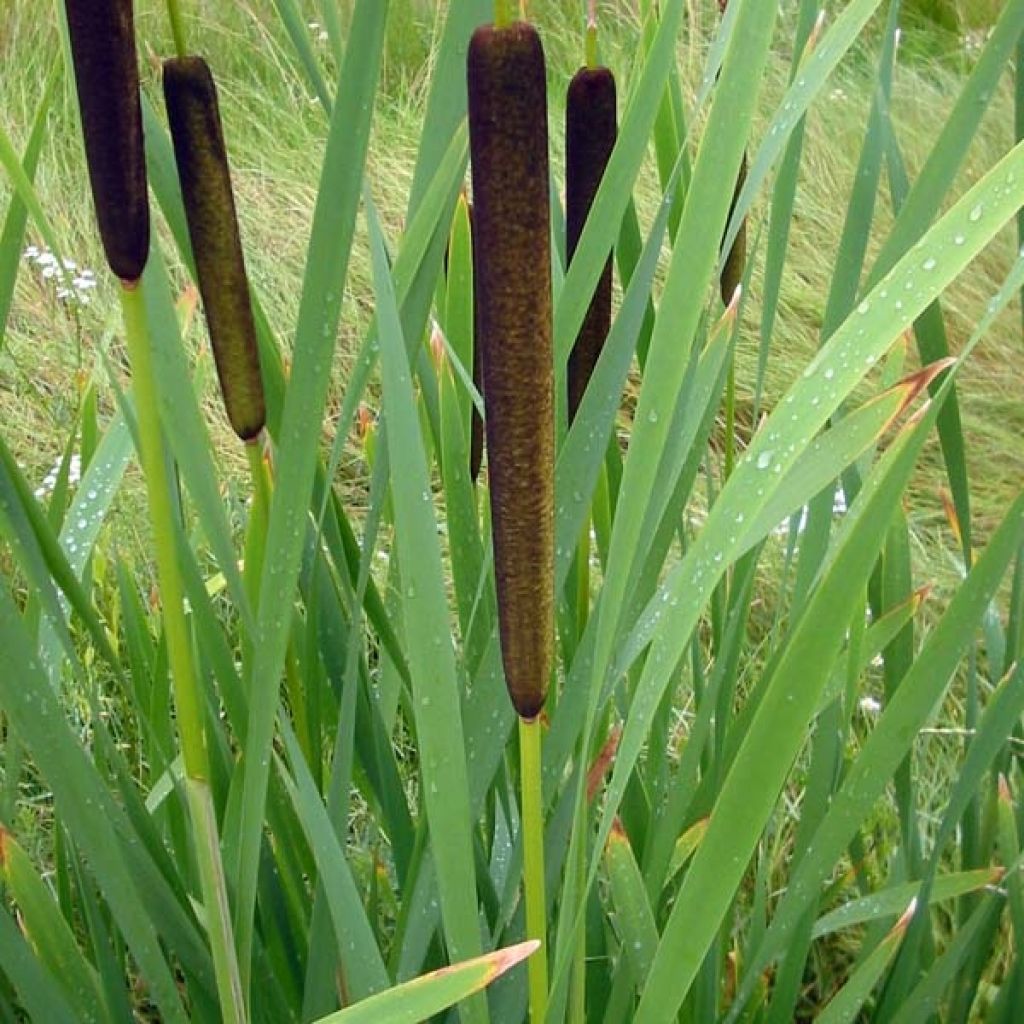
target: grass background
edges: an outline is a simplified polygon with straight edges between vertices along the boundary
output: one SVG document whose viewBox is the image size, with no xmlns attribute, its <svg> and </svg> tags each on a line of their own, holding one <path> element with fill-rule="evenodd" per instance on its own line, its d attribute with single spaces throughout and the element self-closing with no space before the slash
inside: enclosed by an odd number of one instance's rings
<svg viewBox="0 0 1024 1024">
<path fill-rule="evenodd" d="M 275 324 L 293 323 L 327 120 L 317 102 L 308 95 L 269 0 L 229 4 L 194 3 L 188 35 L 209 58 L 217 78 L 249 271 Z M 62 451 L 83 379 L 95 369 L 97 351 L 117 322 L 115 286 L 103 275 L 89 307 L 73 309 L 56 300 L 53 283 L 27 264 L 19 282 L 4 350 L 0 354 L 0 411 L 9 443 L 39 481 Z M 873 69 L 863 48 L 844 63 L 825 99 L 813 106 L 767 383 L 767 408 L 814 351 L 843 210 L 834 197 L 845 194 L 853 177 Z M 390 16 L 384 75 L 375 116 L 368 177 L 389 233 L 399 233 L 423 113 L 431 54 L 445 5 L 421 0 L 394 0 Z M 1021 346 L 1014 314 L 1007 314 L 964 369 L 960 381 L 979 538 L 984 538 L 1024 471 L 1024 414 L 1015 381 Z M 892 105 L 909 168 L 915 171 L 933 140 L 932 133 L 951 105 L 994 0 L 963 4 L 965 32 L 950 32 L 910 8 Z M 100 267 L 71 85 L 65 82 L 53 112 L 36 183 L 68 256 L 85 266 Z M 10 11 L 0 28 L 0 120 L 14 141 L 22 142 L 59 40 L 53 9 L 23 0 L 6 0 Z M 534 0 L 530 11 L 543 30 L 549 64 L 553 168 L 561 179 L 562 92 L 581 55 L 577 0 Z M 955 353 L 997 285 L 1013 238 L 1007 237 L 949 293 L 946 308 L 951 345 Z M 346 360 L 370 316 L 369 254 L 361 235 L 353 259 L 335 374 L 346 374 Z M 939 575 L 951 538 L 943 525 L 938 475 L 924 474 L 914 488 L 913 524 Z M 1005 149 L 1012 134 L 1012 103 L 1008 85 L 990 109 L 955 192 L 965 187 Z M 144 90 L 159 101 L 158 59 L 172 50 L 162 3 L 146 0 L 137 4 Z M 635 3 L 618 0 L 603 4 L 601 43 L 605 61 L 623 77 L 636 31 Z M 223 459 L 242 464 L 216 395 L 212 366 L 205 356 L 202 320 L 195 316 L 188 334 L 197 356 Z M 679 53 L 685 85 L 695 85 L 714 5 L 691 1 L 691 25 Z M 751 315 L 739 357 L 740 418 L 750 411 L 757 343 L 756 322 Z M 778 97 L 784 87 L 788 56 L 779 51 L 770 68 L 765 100 Z M 637 197 L 642 219 L 658 199 L 653 170 Z M 308 4 L 312 43 L 329 67 L 329 47 Z M 327 419 L 324 439 L 353 426 Z M 888 196 L 881 197 L 881 225 L 888 224 Z M 918 0 L 919 9 L 941 8 L 940 0 Z M 361 468 L 351 460 L 342 470 L 357 478 Z"/>
<path fill-rule="evenodd" d="M 293 324 L 327 123 L 319 103 L 309 95 L 270 0 L 231 3 L 198 0 L 187 5 L 189 40 L 209 58 L 217 79 L 249 273 L 275 325 Z M 34 482 L 40 482 L 64 450 L 84 384 L 91 376 L 104 380 L 97 355 L 104 346 L 127 377 L 115 285 L 103 272 L 87 307 L 58 302 L 54 283 L 25 261 L 0 358 L 0 413 L 6 438 Z M 769 409 L 815 350 L 844 207 L 854 170 L 874 75 L 874 40 L 869 32 L 812 110 L 766 387 L 765 407 Z M 959 384 L 971 481 L 976 544 L 983 544 L 1024 476 L 1024 410 L 1019 385 L 1022 350 L 1019 311 L 1009 310 L 960 373 Z M 367 175 L 389 236 L 400 234 L 436 40 L 446 4 L 419 0 L 392 0 L 382 87 L 378 95 Z M 892 104 L 910 173 L 918 169 L 951 105 L 998 1 L 919 0 L 909 8 Z M 102 262 L 91 210 L 72 86 L 62 81 L 35 182 L 67 256 L 99 272 Z M 0 124 L 18 145 L 23 144 L 39 95 L 60 43 L 54 7 L 25 0 L 6 0 L 0 31 Z M 917 585 L 932 584 L 937 610 L 962 572 L 957 543 L 943 510 L 938 445 L 933 439 L 910 492 L 909 515 Z M 533 0 L 529 11 L 541 28 L 548 56 L 553 171 L 562 180 L 563 87 L 581 60 L 579 0 Z M 954 354 L 1000 283 L 1017 240 L 1007 231 L 945 297 L 946 324 Z M 229 496 L 244 474 L 244 458 L 222 411 L 201 316 L 194 315 L 194 298 L 183 293 L 181 306 Z M 334 372 L 340 382 L 372 312 L 369 247 L 361 229 L 353 255 Z M 954 193 L 959 194 L 1009 147 L 1014 114 L 1008 82 L 986 116 Z M 136 3 L 143 88 L 162 114 L 158 60 L 172 51 L 164 6 L 157 0 Z M 123 490 L 106 541 L 135 558 L 138 573 L 150 574 L 148 528 L 139 480 Z M 622 94 L 639 23 L 634 0 L 602 2 L 602 58 L 617 71 Z M 689 24 L 678 53 L 684 88 L 695 89 L 717 5 L 689 0 Z M 923 803 L 944 791 L 960 742 L 955 733 L 921 738 Z M 366 491 L 366 473 L 352 424 L 337 422 L 337 407 L 330 404 L 322 433 L 326 445 L 339 430 L 353 435 L 340 471 L 348 504 L 358 510 Z M 740 424 L 749 431 L 758 343 L 756 313 L 750 312 L 744 328 L 737 371 Z M 790 55 L 779 49 L 770 63 L 763 103 L 775 102 L 785 87 Z M 635 198 L 646 223 L 659 197 L 652 160 Z M 316 4 L 306 4 L 311 40 L 327 69 L 333 71 L 328 41 L 317 22 Z M 783 555 L 781 541 L 777 557 L 766 559 L 761 585 L 767 598 Z M 953 730 L 962 720 L 962 708 L 953 696 L 942 720 Z M 880 200 L 879 227 L 890 224 L 888 196 Z M 765 210 L 757 207 L 749 237 L 756 238 Z M 103 383 L 100 406 L 111 411 L 114 397 Z M 757 264 L 753 279 L 754 310 L 762 271 Z M 7 200 L 7 181 L 0 181 L 0 205 Z M 27 809 L 26 827 L 39 824 Z"/>
</svg>

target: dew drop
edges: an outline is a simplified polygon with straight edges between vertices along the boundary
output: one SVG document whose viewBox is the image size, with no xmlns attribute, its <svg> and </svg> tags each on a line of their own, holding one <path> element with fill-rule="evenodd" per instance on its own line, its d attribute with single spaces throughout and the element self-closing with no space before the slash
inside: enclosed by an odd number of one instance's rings
<svg viewBox="0 0 1024 1024">
<path fill-rule="evenodd" d="M 979 221 L 983 212 L 983 208 L 981 204 L 979 204 L 972 208 L 969 214 L 969 219 L 973 224 Z"/>
<path fill-rule="evenodd" d="M 764 451 L 758 456 L 756 464 L 757 468 L 762 470 L 768 467 L 771 463 L 773 455 L 772 451 Z"/>
<path fill-rule="evenodd" d="M 858 307 L 857 312 L 861 315 L 866 314 L 869 310 L 869 303 L 866 301 L 862 301 Z"/>
<path fill-rule="evenodd" d="M 934 269 L 936 265 L 936 260 L 930 257 L 926 259 L 922 265 L 922 268 L 927 271 L 930 271 Z"/>
</svg>

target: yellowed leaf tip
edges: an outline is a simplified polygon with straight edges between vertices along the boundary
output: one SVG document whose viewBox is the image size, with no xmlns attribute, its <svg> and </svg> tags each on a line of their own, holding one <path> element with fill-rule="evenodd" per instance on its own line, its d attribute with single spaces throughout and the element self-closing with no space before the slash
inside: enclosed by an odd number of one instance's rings
<svg viewBox="0 0 1024 1024">
<path fill-rule="evenodd" d="M 364 441 L 371 432 L 374 424 L 374 416 L 371 410 L 365 403 L 361 403 L 358 408 L 357 413 L 357 430 L 360 440 Z"/>
<path fill-rule="evenodd" d="M 1001 801 L 1008 804 L 1012 804 L 1012 795 L 1006 775 L 1001 772 L 998 777 L 998 796 Z"/>
<path fill-rule="evenodd" d="M 607 843 L 609 847 L 614 843 L 629 843 L 628 837 L 620 818 L 616 816 L 613 822 L 609 835 Z"/>
<path fill-rule="evenodd" d="M 533 939 L 496 951 L 489 955 L 496 972 L 495 977 L 499 976 L 526 959 L 540 948 L 541 942 L 537 939 Z"/>
<path fill-rule="evenodd" d="M 917 897 L 915 896 L 910 902 L 908 906 L 894 927 L 891 933 L 904 933 L 909 926 L 916 912 L 917 906 Z"/>
<path fill-rule="evenodd" d="M 608 769 L 614 761 L 622 731 L 620 726 L 616 726 L 610 733 L 588 771 L 586 791 L 588 803 L 593 800 L 601 784 Z"/>
<path fill-rule="evenodd" d="M 430 348 L 432 360 L 437 371 L 440 372 L 445 360 L 445 347 L 444 336 L 439 324 L 435 321 L 432 326 L 430 341 Z"/>
<path fill-rule="evenodd" d="M 957 545 L 962 545 L 962 532 L 958 514 L 955 505 L 950 494 L 946 489 L 942 488 L 939 492 L 940 498 L 947 521 L 956 541 Z"/>
<path fill-rule="evenodd" d="M 7 829 L 0 825 L 0 868 L 5 867 L 7 860 L 7 845 L 10 839 L 10 834 Z"/>
<path fill-rule="evenodd" d="M 947 358 L 936 361 L 905 377 L 894 386 L 894 390 L 902 393 L 902 400 L 894 418 L 900 416 L 911 403 L 924 391 L 930 386 L 935 379 L 957 361 L 952 358 Z"/>
<path fill-rule="evenodd" d="M 808 39 L 801 58 L 801 63 L 809 58 L 813 53 L 817 46 L 823 31 L 826 20 L 826 12 L 823 7 L 819 12 L 814 25 Z"/>
<path fill-rule="evenodd" d="M 916 614 L 920 608 L 930 595 L 932 584 L 925 584 L 913 592 L 911 596 L 912 614 Z"/>
</svg>

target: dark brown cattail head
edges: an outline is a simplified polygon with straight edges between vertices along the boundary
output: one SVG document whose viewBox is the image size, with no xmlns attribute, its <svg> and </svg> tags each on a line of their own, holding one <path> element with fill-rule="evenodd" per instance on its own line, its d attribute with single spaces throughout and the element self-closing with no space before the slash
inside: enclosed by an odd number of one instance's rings
<svg viewBox="0 0 1024 1024">
<path fill-rule="evenodd" d="M 740 224 L 737 234 L 724 263 L 720 277 L 720 293 L 724 306 L 729 307 L 744 276 L 746 260 L 746 218 Z M 747 155 L 744 151 L 727 222 L 731 219 L 746 179 L 747 171 Z M 726 14 L 728 0 L 718 0 L 721 14 Z"/>
<path fill-rule="evenodd" d="M 569 85 L 566 108 L 566 217 L 568 258 L 571 262 L 616 140 L 617 133 L 615 80 L 611 71 L 605 67 L 584 68 L 577 72 Z M 611 318 L 612 261 L 609 255 L 570 355 L 567 370 L 569 424 L 571 424 L 590 379 L 609 330 Z"/>
<path fill-rule="evenodd" d="M 74 68 L 88 169 L 98 224 L 106 258 L 112 271 L 124 281 L 135 281 L 141 276 L 148 256 L 150 228 L 138 73 L 134 34 L 132 3 L 128 0 L 65 0 L 71 52 Z"/>
<path fill-rule="evenodd" d="M 265 408 L 256 336 L 215 87 L 208 65 L 199 56 L 170 59 L 164 63 L 164 92 L 197 275 L 227 414 L 234 429 L 242 440 L 254 439 L 265 423 Z"/>
<path fill-rule="evenodd" d="M 720 277 L 720 290 L 723 303 L 728 308 L 744 276 L 746 259 L 746 218 L 741 221 L 737 234 L 723 265 Z M 735 188 L 729 216 L 730 221 L 746 179 L 747 167 L 747 157 L 744 153 Z"/>
<path fill-rule="evenodd" d="M 482 26 L 471 38 L 468 55 L 468 103 L 474 201 L 474 256 L 478 338 L 481 342 L 495 567 L 503 660 L 512 703 L 522 719 L 534 719 L 543 707 L 552 660 L 554 548 L 554 412 L 550 261 L 550 226 L 545 63 L 540 39 L 532 26 L 518 21 L 505 27 Z"/>
</svg>

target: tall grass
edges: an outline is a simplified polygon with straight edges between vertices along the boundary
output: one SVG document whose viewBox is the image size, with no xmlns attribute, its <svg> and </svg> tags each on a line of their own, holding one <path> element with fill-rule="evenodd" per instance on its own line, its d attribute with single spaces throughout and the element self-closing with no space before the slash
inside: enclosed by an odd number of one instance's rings
<svg viewBox="0 0 1024 1024">
<path fill-rule="evenodd" d="M 0 1012 L 34 1020 L 524 1020 L 529 998 L 536 1019 L 584 1021 L 1013 1020 L 1024 993 L 1020 835 L 1024 512 L 1011 371 L 1021 358 L 1012 307 L 1024 280 L 1012 228 L 1024 201 L 1024 151 L 1010 133 L 1008 74 L 1024 27 L 1024 0 L 1006 2 L 983 49 L 960 69 L 900 63 L 900 0 L 851 0 L 820 24 L 816 4 L 708 3 L 599 3 L 601 57 L 619 81 L 619 136 L 569 266 L 566 261 L 560 112 L 571 74 L 585 61 L 584 3 L 531 4 L 548 59 L 554 432 L 554 667 L 542 718 L 517 735 L 503 669 L 488 480 L 469 475 L 474 329 L 467 180 L 465 45 L 491 14 L 490 0 L 426 4 L 276 2 L 205 10 L 185 2 L 176 46 L 163 4 L 140 5 L 137 17 L 153 242 L 140 286 L 126 295 L 127 365 L 109 279 L 88 286 L 60 261 L 98 252 L 79 152 L 61 18 L 14 4 L 1 54 L 23 73 L 0 79 L 4 220 L 0 236 L 0 363 L 20 383 L 0 436 L 0 880 Z M 248 466 L 217 405 L 192 285 L 197 264 L 160 95 L 157 62 L 183 46 L 207 56 L 218 85 L 265 393 L 267 429 Z M 566 413 L 566 362 L 610 255 L 616 269 L 612 325 L 571 424 Z M 718 275 L 743 223 L 748 255 L 734 303 L 723 309 Z M 22 396 L 34 385 L 66 396 L 46 417 Z M 369 403 L 362 454 L 348 446 L 350 424 Z M 541 844 L 546 885 L 523 889 L 524 859 L 536 877 Z M 181 704 L 192 665 L 196 702 Z M 35 484 L 56 455 L 51 485 Z M 32 433 L 56 447 L 36 455 Z"/>
</svg>

